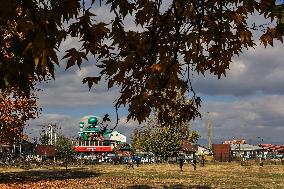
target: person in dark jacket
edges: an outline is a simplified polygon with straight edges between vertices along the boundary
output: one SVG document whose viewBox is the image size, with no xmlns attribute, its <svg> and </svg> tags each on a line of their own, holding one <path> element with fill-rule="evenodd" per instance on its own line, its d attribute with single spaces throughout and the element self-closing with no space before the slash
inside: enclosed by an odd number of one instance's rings
<svg viewBox="0 0 284 189">
<path fill-rule="evenodd" d="M 183 171 L 183 169 L 184 161 L 185 161 L 183 157 L 180 157 L 179 160 L 180 170 Z"/>
<path fill-rule="evenodd" d="M 204 168 L 205 162 L 205 157 L 203 153 L 201 156 L 201 164 Z"/>
<path fill-rule="evenodd" d="M 136 155 L 135 160 L 137 166 L 138 168 L 141 161 L 141 159 L 138 155 L 137 157 Z"/>
<path fill-rule="evenodd" d="M 130 156 L 128 158 L 128 168 L 132 167 L 132 169 L 134 169 L 133 162 L 133 158 L 134 157 Z"/>
<path fill-rule="evenodd" d="M 197 162 L 195 155 L 193 158 L 192 164 L 194 168 L 194 170 L 196 170 L 196 166 Z"/>
</svg>

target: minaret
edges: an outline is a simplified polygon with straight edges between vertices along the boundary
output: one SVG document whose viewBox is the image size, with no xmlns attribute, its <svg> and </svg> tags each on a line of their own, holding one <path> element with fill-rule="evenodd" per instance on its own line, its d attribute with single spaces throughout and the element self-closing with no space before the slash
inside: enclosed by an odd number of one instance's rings
<svg viewBox="0 0 284 189">
<path fill-rule="evenodd" d="M 211 152 L 212 149 L 212 126 L 210 114 L 211 113 L 207 112 L 208 116 L 207 124 L 208 134 L 208 147 Z"/>
<path fill-rule="evenodd" d="M 57 134 L 56 136 L 57 129 L 57 125 L 55 124 L 48 124 L 48 128 L 46 132 L 46 135 L 47 133 L 49 139 L 48 140 L 48 144 L 51 145 L 55 145 L 57 140 Z"/>
<path fill-rule="evenodd" d="M 80 128 L 79 132 L 79 136 L 83 136 L 83 134 L 84 122 L 80 122 L 79 124 Z"/>
</svg>

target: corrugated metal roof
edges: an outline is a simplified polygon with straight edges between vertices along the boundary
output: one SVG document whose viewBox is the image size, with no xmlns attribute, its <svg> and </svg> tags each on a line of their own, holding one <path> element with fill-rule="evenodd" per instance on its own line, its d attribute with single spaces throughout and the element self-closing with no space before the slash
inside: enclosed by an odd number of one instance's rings
<svg viewBox="0 0 284 189">
<path fill-rule="evenodd" d="M 253 151 L 262 150 L 263 148 L 261 147 L 248 144 L 231 144 L 230 146 L 232 151 L 238 151 L 236 150 L 247 151 Z"/>
</svg>

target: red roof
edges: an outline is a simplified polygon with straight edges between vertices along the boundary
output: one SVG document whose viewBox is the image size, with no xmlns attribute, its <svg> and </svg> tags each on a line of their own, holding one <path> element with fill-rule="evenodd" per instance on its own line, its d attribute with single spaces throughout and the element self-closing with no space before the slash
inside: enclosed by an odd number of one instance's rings
<svg viewBox="0 0 284 189">
<path fill-rule="evenodd" d="M 189 141 L 185 140 L 184 140 L 181 146 L 181 150 L 187 152 L 196 152 L 196 148 L 195 150 L 192 145 Z"/>
<path fill-rule="evenodd" d="M 264 148 L 265 150 L 270 151 L 284 151 L 284 145 L 280 145 L 266 144 L 260 144 L 259 146 Z"/>
</svg>

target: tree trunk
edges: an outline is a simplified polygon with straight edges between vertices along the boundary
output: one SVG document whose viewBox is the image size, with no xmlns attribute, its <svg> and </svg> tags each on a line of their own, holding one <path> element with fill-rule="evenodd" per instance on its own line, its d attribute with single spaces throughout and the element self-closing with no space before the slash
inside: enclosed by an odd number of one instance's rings
<svg viewBox="0 0 284 189">
<path fill-rule="evenodd" d="M 68 160 L 66 156 L 65 161 L 65 166 L 67 172 L 68 166 Z"/>
</svg>

